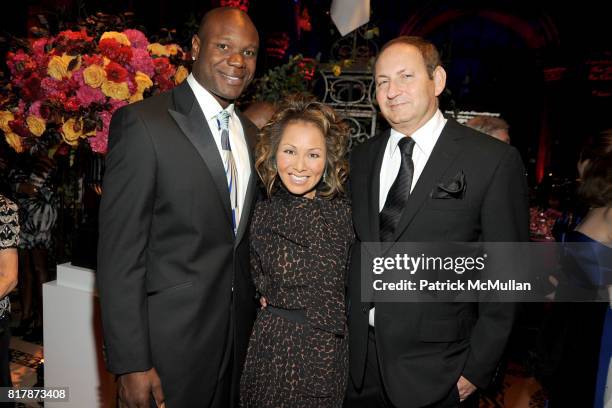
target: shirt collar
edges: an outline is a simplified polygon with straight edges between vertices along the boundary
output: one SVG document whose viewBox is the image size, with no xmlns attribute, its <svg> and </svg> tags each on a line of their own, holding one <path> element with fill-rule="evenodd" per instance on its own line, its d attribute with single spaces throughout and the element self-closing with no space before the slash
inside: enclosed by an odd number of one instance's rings
<svg viewBox="0 0 612 408">
<path fill-rule="evenodd" d="M 431 154 L 439 136 L 440 132 L 437 132 L 438 129 L 442 129 L 447 121 L 438 109 L 431 118 L 421 127 L 414 132 L 411 136 L 415 143 L 415 147 L 428 156 Z M 390 134 L 390 156 L 393 156 L 398 146 L 399 141 L 406 136 L 392 128 Z"/>
<path fill-rule="evenodd" d="M 207 121 L 210 121 L 216 117 L 223 109 L 219 103 L 211 93 L 196 80 L 191 72 L 187 78 L 187 81 L 195 95 L 198 102 Z M 225 109 L 232 117 L 234 112 L 234 105 L 233 102 Z"/>
</svg>

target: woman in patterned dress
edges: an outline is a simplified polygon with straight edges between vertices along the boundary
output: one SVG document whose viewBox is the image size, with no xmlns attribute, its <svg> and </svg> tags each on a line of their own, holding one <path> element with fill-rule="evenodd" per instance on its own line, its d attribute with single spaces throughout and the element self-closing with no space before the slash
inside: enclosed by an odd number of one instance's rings
<svg viewBox="0 0 612 408">
<path fill-rule="evenodd" d="M 57 168 L 54 160 L 48 157 L 46 151 L 40 150 L 30 155 L 22 157 L 22 161 L 18 167 L 12 171 L 9 177 L 12 179 L 15 196 L 19 208 L 20 226 L 19 260 L 20 264 L 20 293 L 22 308 L 22 319 L 19 327 L 15 329 L 14 334 L 23 336 L 26 341 L 38 341 L 42 339 L 42 284 L 49 280 L 49 255 L 53 242 L 52 235 L 58 216 L 59 199 L 56 190 L 55 181 Z"/>
<path fill-rule="evenodd" d="M 250 229 L 251 263 L 254 282 L 266 305 L 259 311 L 251 337 L 241 382 L 241 406 L 261 408 L 268 407 L 341 407 L 346 386 L 348 365 L 344 285 L 349 250 L 354 237 L 349 203 L 344 197 L 343 184 L 347 176 L 346 150 L 348 131 L 331 107 L 304 97 L 296 96 L 288 99 L 263 129 L 257 149 L 256 168 L 269 197 L 256 205 Z"/>
<path fill-rule="evenodd" d="M 10 303 L 8 295 L 15 287 L 17 283 L 17 261 L 18 257 L 17 252 L 17 247 L 19 240 L 18 207 L 13 203 L 0 194 L 0 387 L 12 387 L 9 364 L 10 364 L 9 352 L 10 332 L 9 328 L 10 320 Z"/>
</svg>

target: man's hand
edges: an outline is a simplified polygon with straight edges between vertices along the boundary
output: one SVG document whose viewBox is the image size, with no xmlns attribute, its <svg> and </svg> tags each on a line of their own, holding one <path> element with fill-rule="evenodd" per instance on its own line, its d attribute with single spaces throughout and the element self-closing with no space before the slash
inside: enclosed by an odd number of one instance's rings
<svg viewBox="0 0 612 408">
<path fill-rule="evenodd" d="M 259 299 L 260 303 L 262 309 L 267 307 L 267 299 L 263 296 L 262 295 Z"/>
<path fill-rule="evenodd" d="M 461 376 L 458 381 L 457 383 L 458 393 L 459 391 L 460 402 L 462 402 L 472 394 L 472 393 L 478 388 L 465 378 L 466 377 Z"/>
<path fill-rule="evenodd" d="M 120 408 L 149 408 L 151 395 L 152 394 L 157 406 L 161 408 L 165 407 L 161 381 L 155 369 L 155 368 L 142 372 L 135 372 L 121 375 L 118 379 L 118 393 L 120 401 Z"/>
</svg>

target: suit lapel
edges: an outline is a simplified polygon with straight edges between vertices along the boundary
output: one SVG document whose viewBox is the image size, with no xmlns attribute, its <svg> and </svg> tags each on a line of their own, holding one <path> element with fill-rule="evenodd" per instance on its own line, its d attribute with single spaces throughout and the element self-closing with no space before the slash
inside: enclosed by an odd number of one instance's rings
<svg viewBox="0 0 612 408">
<path fill-rule="evenodd" d="M 456 127 L 458 124 L 449 118 L 412 192 L 398 224 L 395 230 L 393 241 L 397 241 L 399 237 L 408 226 L 418 211 L 422 206 L 436 184 L 441 178 L 445 171 L 453 162 L 460 151 L 460 147 L 457 141 L 462 136 L 457 136 Z"/>
<path fill-rule="evenodd" d="M 369 176 L 370 182 L 369 203 L 370 239 L 371 242 L 378 242 L 380 238 L 379 208 L 380 204 L 380 174 L 388 140 L 390 136 L 390 130 L 388 130 L 380 137 L 378 142 L 372 149 L 373 155 L 372 153 L 373 166 L 371 166 L 371 172 Z"/>
<path fill-rule="evenodd" d="M 227 180 L 222 160 L 204 115 L 187 81 L 185 81 L 173 90 L 173 96 L 176 110 L 170 109 L 168 111 L 184 134 L 193 145 L 205 163 L 211 175 L 217 190 L 217 196 L 220 201 L 227 219 L 231 226 L 232 222 L 231 209 L 231 205 L 228 192 Z"/>
<path fill-rule="evenodd" d="M 255 147 L 257 135 L 253 125 L 237 110 L 235 111 L 241 122 L 245 139 L 247 144 L 248 150 L 249 163 L 251 171 L 244 200 L 243 207 L 240 218 L 240 222 L 236 234 L 235 247 L 241 241 L 247 228 L 254 199 L 257 185 L 256 181 L 257 175 L 255 171 L 253 154 Z"/>
</svg>

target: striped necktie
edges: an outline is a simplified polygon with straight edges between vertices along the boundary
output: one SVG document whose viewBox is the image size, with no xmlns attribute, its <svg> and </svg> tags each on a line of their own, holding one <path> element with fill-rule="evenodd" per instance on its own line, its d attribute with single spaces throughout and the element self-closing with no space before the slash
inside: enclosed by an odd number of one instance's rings
<svg viewBox="0 0 612 408">
<path fill-rule="evenodd" d="M 392 240 L 403 211 L 409 199 L 414 171 L 414 167 L 412 159 L 412 154 L 415 143 L 411 137 L 403 137 L 398 144 L 401 154 L 401 162 L 399 171 L 397 176 L 389 191 L 383 208 L 379 215 L 380 229 L 380 238 L 382 242 L 387 242 Z"/>
<path fill-rule="evenodd" d="M 223 109 L 216 117 L 221 137 L 221 141 L 223 161 L 228 184 L 228 188 L 230 196 L 230 200 L 232 212 L 232 219 L 234 234 L 236 234 L 239 217 L 238 188 L 237 184 L 238 182 L 237 169 L 235 161 L 232 153 L 229 136 L 229 125 L 230 113 Z"/>
</svg>

